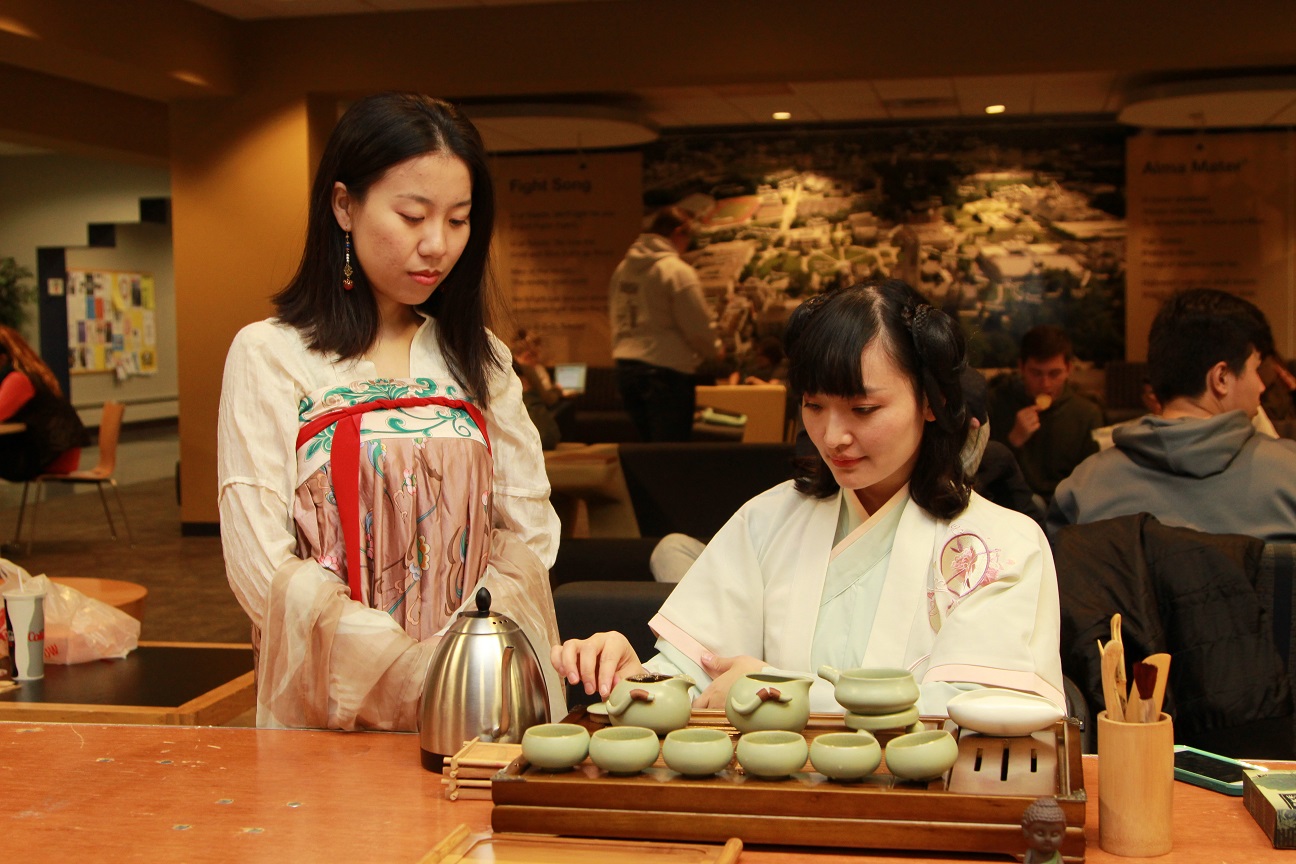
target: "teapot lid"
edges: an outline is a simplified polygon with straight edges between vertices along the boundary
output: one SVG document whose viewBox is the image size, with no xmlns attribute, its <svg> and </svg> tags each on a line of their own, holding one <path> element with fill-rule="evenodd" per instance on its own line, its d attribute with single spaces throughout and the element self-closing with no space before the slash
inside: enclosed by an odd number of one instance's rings
<svg viewBox="0 0 1296 864">
<path fill-rule="evenodd" d="M 480 587 L 474 597 L 476 610 L 468 609 L 461 612 L 446 633 L 454 633 L 475 635 L 504 633 L 520 629 L 516 623 L 506 615 L 490 612 L 491 596 L 488 588 Z"/>
</svg>

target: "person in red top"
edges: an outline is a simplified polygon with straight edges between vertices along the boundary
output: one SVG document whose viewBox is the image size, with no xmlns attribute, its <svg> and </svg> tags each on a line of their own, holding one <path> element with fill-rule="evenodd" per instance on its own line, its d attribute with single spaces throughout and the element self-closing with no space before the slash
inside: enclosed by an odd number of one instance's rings
<svg viewBox="0 0 1296 864">
<path fill-rule="evenodd" d="M 91 442 L 88 434 L 52 372 L 19 333 L 11 327 L 0 325 L 0 423 L 22 423 L 26 428 L 22 432 L 4 436 L 0 441 L 0 477 L 13 482 L 23 482 L 43 473 L 67 473 L 78 469 L 81 449 Z"/>
</svg>

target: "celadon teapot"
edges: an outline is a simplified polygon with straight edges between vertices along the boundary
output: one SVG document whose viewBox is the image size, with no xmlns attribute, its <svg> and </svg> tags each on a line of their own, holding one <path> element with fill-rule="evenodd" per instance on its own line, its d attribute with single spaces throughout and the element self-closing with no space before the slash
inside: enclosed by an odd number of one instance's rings
<svg viewBox="0 0 1296 864">
<path fill-rule="evenodd" d="M 726 704 L 726 718 L 740 732 L 772 730 L 802 731 L 808 723 L 810 708 L 809 692 L 814 679 L 810 677 L 760 673 L 752 673 L 736 680 L 730 689 Z"/>
<path fill-rule="evenodd" d="M 645 673 L 623 679 L 613 689 L 606 701 L 609 719 L 613 725 L 644 726 L 662 735 L 688 725 L 691 710 L 690 688 L 694 686 L 694 680 L 686 675 L 660 675 Z"/>
<path fill-rule="evenodd" d="M 527 728 L 550 721 L 546 684 L 539 658 L 519 625 L 507 616 L 490 611 L 491 595 L 483 586 L 475 595 L 476 609 L 461 612 L 438 643 L 428 669 L 419 719 L 419 736 L 424 768 L 440 772 L 445 758 L 458 752 L 466 741 L 477 738 L 484 742 L 519 743 Z"/>
</svg>

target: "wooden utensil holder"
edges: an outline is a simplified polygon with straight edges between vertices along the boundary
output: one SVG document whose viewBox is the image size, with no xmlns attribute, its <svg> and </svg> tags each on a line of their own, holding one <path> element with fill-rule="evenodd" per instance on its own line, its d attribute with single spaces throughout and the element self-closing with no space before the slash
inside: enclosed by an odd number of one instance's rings
<svg viewBox="0 0 1296 864">
<path fill-rule="evenodd" d="M 1125 857 L 1152 857 L 1170 853 L 1172 846 L 1172 826 L 1174 733 L 1171 718 L 1165 712 L 1153 723 L 1131 723 L 1109 719 L 1105 710 L 1098 714 L 1099 792 L 1099 824 L 1100 846 L 1106 852 Z"/>
</svg>

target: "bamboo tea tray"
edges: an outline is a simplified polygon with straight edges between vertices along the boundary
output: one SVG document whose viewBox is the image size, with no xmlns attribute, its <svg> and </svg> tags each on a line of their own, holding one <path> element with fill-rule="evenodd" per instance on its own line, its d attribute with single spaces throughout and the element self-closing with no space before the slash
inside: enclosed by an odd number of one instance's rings
<svg viewBox="0 0 1296 864">
<path fill-rule="evenodd" d="M 1085 809 L 1080 737 L 1077 726 L 1064 720 L 1033 736 L 1017 738 L 983 736 L 948 726 L 959 738 L 959 760 L 943 778 L 927 783 L 902 782 L 891 776 L 884 765 L 859 783 L 832 782 L 808 765 L 786 780 L 759 780 L 745 775 L 736 763 L 706 779 L 685 778 L 658 762 L 635 776 L 610 776 L 588 760 L 567 772 L 544 772 L 520 757 L 492 779 L 492 828 L 498 832 L 525 832 L 573 836 L 724 843 L 731 836 L 753 844 L 1005 854 L 1019 859 L 1025 848 L 1020 821 L 1026 807 L 1039 796 L 1056 796 L 1068 822 L 1061 851 L 1064 861 L 1083 862 Z M 808 739 L 825 732 L 847 731 L 840 715 L 815 714 L 805 732 Z M 720 711 L 695 712 L 689 725 L 723 728 L 736 740 L 737 734 Z M 579 707 L 566 720 L 595 729 L 605 724 Z M 899 732 L 880 732 L 877 737 L 883 746 Z M 926 720 L 932 728 L 947 720 Z"/>
<path fill-rule="evenodd" d="M 609 840 L 583 840 L 530 834 L 484 833 L 470 834 L 467 825 L 461 825 L 420 860 L 419 864 L 454 864 L 489 861 L 495 864 L 607 864 L 610 860 L 623 864 L 734 864 L 741 854 L 742 842 L 732 838 L 722 846 Z"/>
</svg>

